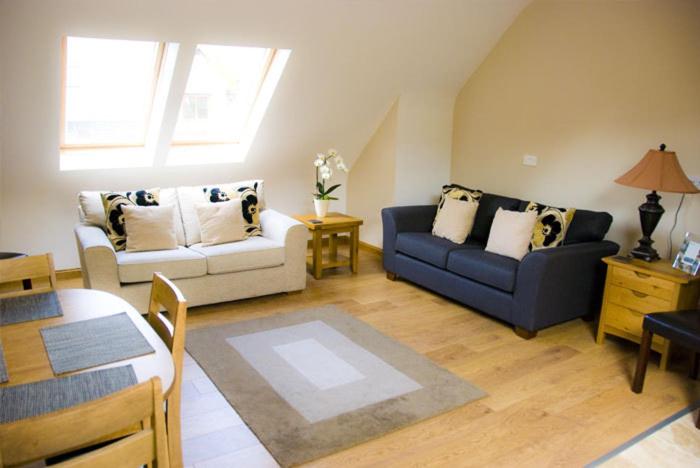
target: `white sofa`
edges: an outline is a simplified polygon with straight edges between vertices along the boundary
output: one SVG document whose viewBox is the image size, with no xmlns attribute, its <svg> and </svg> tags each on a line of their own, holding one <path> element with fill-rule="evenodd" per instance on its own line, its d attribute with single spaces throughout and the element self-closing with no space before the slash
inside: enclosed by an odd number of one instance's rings
<svg viewBox="0 0 700 468">
<path fill-rule="evenodd" d="M 306 253 L 308 233 L 303 224 L 279 212 L 265 208 L 262 180 L 217 185 L 251 185 L 257 182 L 262 236 L 256 236 L 242 241 L 205 247 L 201 245 L 199 227 L 194 205 L 203 201 L 203 186 L 160 189 L 160 205 L 176 205 L 176 231 L 179 247 L 175 250 L 140 252 L 115 251 L 104 230 L 105 221 L 99 192 L 80 192 L 79 197 L 81 222 L 74 227 L 85 288 L 108 291 L 122 297 L 141 312 L 147 311 L 153 272 L 161 272 L 179 287 L 187 299 L 189 306 L 203 305 L 284 292 L 303 290 L 306 284 Z"/>
</svg>

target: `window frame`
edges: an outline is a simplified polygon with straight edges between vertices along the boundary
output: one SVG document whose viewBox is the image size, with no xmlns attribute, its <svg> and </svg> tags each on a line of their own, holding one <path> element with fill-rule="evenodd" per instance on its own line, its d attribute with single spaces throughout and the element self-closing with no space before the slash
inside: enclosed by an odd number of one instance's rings
<svg viewBox="0 0 700 468">
<path fill-rule="evenodd" d="M 94 37 L 74 36 L 63 35 L 61 39 L 61 89 L 59 147 L 59 151 L 85 150 L 130 148 L 145 148 L 149 129 L 149 125 L 154 106 L 155 96 L 161 74 L 162 69 L 167 47 L 167 43 L 162 41 L 150 41 L 156 43 L 157 47 L 150 93 L 146 112 L 144 116 L 144 131 L 140 142 L 86 143 L 73 143 L 69 144 L 65 142 L 66 130 L 66 108 L 67 86 L 67 43 L 68 37 L 84 38 L 89 39 L 103 39 Z"/>
<path fill-rule="evenodd" d="M 267 54 L 263 68 L 252 103 L 248 111 L 246 119 L 246 126 L 256 106 L 262 88 L 267 79 L 278 50 L 277 48 L 268 48 Z M 239 139 L 232 140 L 203 140 L 198 139 L 188 140 L 177 140 L 173 134 L 169 146 L 180 147 L 210 145 L 237 145 L 242 143 Z M 181 107 L 185 99 L 186 90 L 184 90 L 180 102 L 180 106 L 178 109 L 178 120 Z"/>
</svg>

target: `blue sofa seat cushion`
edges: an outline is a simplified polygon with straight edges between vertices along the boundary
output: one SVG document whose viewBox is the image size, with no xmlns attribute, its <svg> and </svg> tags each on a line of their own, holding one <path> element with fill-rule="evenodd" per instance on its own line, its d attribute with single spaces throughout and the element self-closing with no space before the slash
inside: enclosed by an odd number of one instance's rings
<svg viewBox="0 0 700 468">
<path fill-rule="evenodd" d="M 419 232 L 403 232 L 396 235 L 396 251 L 423 261 L 444 269 L 447 264 L 448 255 L 453 251 L 460 250 L 476 250 L 483 249 L 483 245 L 475 242 L 468 241 L 463 244 L 456 244 L 446 239 L 435 237 L 431 233 Z"/>
<path fill-rule="evenodd" d="M 520 262 L 514 259 L 479 249 L 464 250 L 454 251 L 449 254 L 447 265 L 447 270 L 459 275 L 509 293 L 514 292 L 518 267 Z"/>
</svg>

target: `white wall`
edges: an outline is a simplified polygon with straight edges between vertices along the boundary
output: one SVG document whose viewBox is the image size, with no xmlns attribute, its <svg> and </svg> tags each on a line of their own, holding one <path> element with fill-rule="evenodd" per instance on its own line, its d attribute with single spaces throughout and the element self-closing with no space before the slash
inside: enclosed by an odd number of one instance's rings
<svg viewBox="0 0 700 468">
<path fill-rule="evenodd" d="M 259 177 L 265 178 L 269 205 L 288 213 L 311 211 L 312 207 L 313 172 L 311 162 L 315 153 L 335 146 L 352 164 L 397 97 L 408 91 L 437 89 L 454 96 L 473 69 L 478 65 L 528 0 L 485 1 L 444 0 L 434 3 L 421 0 L 395 0 L 351 2 L 344 0 L 205 0 L 61 0 L 0 0 L 0 94 L 2 101 L 0 188 L 0 250 L 16 250 L 34 253 L 53 251 L 58 269 L 78 266 L 71 227 L 76 220 L 75 193 L 82 189 L 128 189 L 157 186 L 162 187 Z M 292 48 L 292 56 L 245 162 L 228 165 L 60 172 L 58 151 L 60 82 L 59 46 L 62 35 Z M 344 209 L 343 201 L 334 208 Z"/>
<path fill-rule="evenodd" d="M 399 205 L 426 204 L 435 203 L 440 193 L 441 186 L 450 182 L 451 145 L 452 141 L 452 124 L 455 94 L 440 92 L 425 93 L 408 93 L 401 96 L 399 104 L 396 159 L 395 190 L 394 204 Z"/>
<path fill-rule="evenodd" d="M 455 108 L 452 174 L 454 181 L 491 192 L 563 206 L 608 211 L 615 217 L 609 238 L 621 243 L 625 252 L 641 237 L 637 207 L 643 202 L 646 191 L 617 185 L 613 181 L 637 163 L 648 150 L 664 143 L 676 153 L 687 175 L 700 175 L 700 2 L 679 0 L 622 2 L 560 1 L 538 1 L 531 4 L 518 18 L 460 92 Z M 700 195 L 688 196 L 676 229 L 674 252 L 685 231 L 700 232 Z M 666 212 L 653 237 L 661 255 L 667 254 L 668 235 L 680 195 L 661 192 Z M 538 167 L 526 167 L 521 164 L 523 154 L 539 156 Z"/>
<path fill-rule="evenodd" d="M 396 169 L 396 159 L 398 128 L 399 101 L 397 101 L 391 108 L 353 166 L 348 178 L 347 189 L 347 204 L 348 212 L 355 216 L 361 217 L 364 221 L 360 231 L 362 241 L 381 248 L 382 242 L 382 224 L 380 212 L 383 207 L 394 205 L 395 197 Z"/>
</svg>

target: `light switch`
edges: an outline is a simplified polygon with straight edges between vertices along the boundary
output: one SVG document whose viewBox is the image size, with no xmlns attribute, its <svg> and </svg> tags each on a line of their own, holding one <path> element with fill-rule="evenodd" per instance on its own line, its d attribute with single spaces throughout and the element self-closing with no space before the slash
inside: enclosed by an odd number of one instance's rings
<svg viewBox="0 0 700 468">
<path fill-rule="evenodd" d="M 522 164 L 528 166 L 537 166 L 538 162 L 538 160 L 537 156 L 527 154 L 523 156 Z"/>
</svg>

